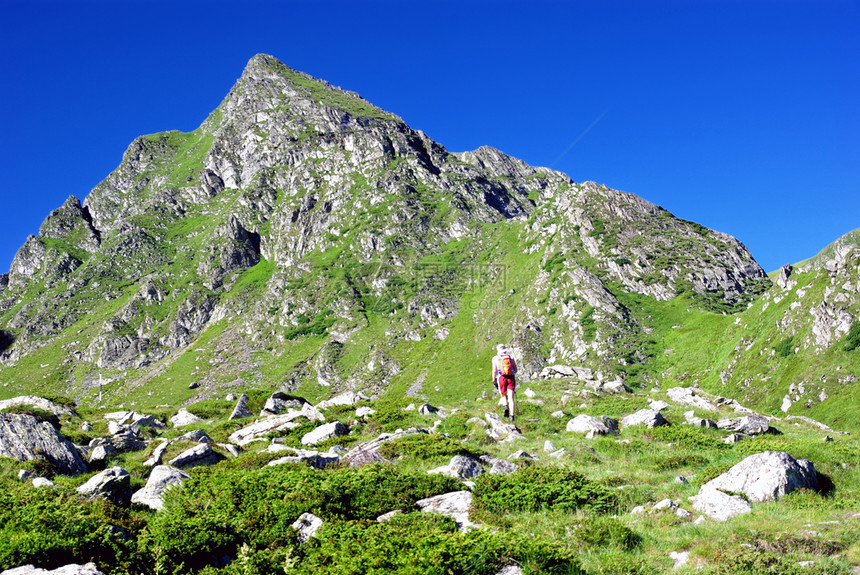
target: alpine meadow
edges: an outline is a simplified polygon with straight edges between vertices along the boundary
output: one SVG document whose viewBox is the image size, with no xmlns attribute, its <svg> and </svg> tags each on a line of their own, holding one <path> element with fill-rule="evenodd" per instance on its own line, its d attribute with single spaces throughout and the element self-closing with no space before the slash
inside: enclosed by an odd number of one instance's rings
<svg viewBox="0 0 860 575">
<path fill-rule="evenodd" d="M 457 154 L 357 95 L 290 68 L 269 55 L 256 55 L 218 108 L 192 133 L 173 131 L 136 138 L 118 166 L 82 200 L 70 195 L 24 243 L 0 281 L 0 565 L 2 573 L 128 574 L 531 574 L 767 573 L 848 574 L 860 572 L 860 229 L 837 239 L 813 258 L 767 274 L 738 239 L 683 219 L 637 196 L 526 163 L 488 146 Z M 518 366 L 516 419 L 504 419 L 489 367 L 498 343 L 506 343 Z"/>
</svg>

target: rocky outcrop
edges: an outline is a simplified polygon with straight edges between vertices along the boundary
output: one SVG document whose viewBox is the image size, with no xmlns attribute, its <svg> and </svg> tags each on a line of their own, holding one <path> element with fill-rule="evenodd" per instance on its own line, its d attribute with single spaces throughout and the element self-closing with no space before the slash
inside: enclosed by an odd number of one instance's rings
<svg viewBox="0 0 860 575">
<path fill-rule="evenodd" d="M 164 492 L 170 488 L 175 488 L 182 485 L 183 481 L 190 478 L 188 474 L 178 468 L 166 465 L 156 465 L 151 472 L 144 487 L 133 494 L 131 498 L 131 503 L 139 503 L 157 511 L 162 509 L 164 505 L 163 498 Z"/>
<path fill-rule="evenodd" d="M 752 503 L 778 500 L 789 493 L 800 488 L 815 489 L 818 484 L 818 478 L 812 462 L 804 459 L 797 460 L 783 452 L 766 451 L 748 457 L 705 485 L 711 488 L 727 492 L 742 494 Z"/>
<path fill-rule="evenodd" d="M 410 428 L 396 433 L 383 433 L 375 439 L 368 442 L 360 443 L 343 456 L 342 461 L 352 467 L 359 467 L 370 463 L 389 462 L 379 454 L 379 450 L 384 444 L 394 440 L 412 435 L 429 433 L 428 429 L 418 428 Z"/>
<path fill-rule="evenodd" d="M 642 409 L 621 419 L 620 426 L 622 429 L 630 426 L 643 425 L 648 428 L 652 428 L 660 426 L 668 425 L 668 421 L 664 418 L 660 412 L 652 409 Z"/>
<path fill-rule="evenodd" d="M 60 474 L 72 475 L 83 473 L 87 468 L 74 445 L 63 437 L 50 423 L 42 422 L 30 415 L 0 413 L 0 455 L 23 461 L 38 459 L 44 459 L 53 465 Z"/>
<path fill-rule="evenodd" d="M 467 491 L 457 491 L 428 498 L 417 501 L 416 505 L 422 512 L 435 513 L 446 515 L 453 518 L 461 531 L 466 531 L 479 525 L 474 523 L 469 520 L 469 511 L 471 507 L 473 496 L 471 492 Z"/>
<path fill-rule="evenodd" d="M 301 439 L 302 445 L 314 445 L 333 438 L 349 434 L 349 428 L 341 422 L 335 421 L 318 427 L 304 435 Z"/>
<path fill-rule="evenodd" d="M 0 412 L 12 406 L 17 406 L 28 405 L 42 410 L 51 412 L 55 415 L 61 416 L 76 415 L 73 409 L 67 406 L 58 404 L 37 396 L 29 395 L 25 395 L 4 400 L 0 400 Z"/>
<path fill-rule="evenodd" d="M 113 467 L 95 475 L 82 485 L 77 488 L 77 492 L 91 499 L 102 497 L 120 505 L 127 505 L 131 497 L 130 484 L 130 476 L 128 472 L 120 467 Z"/>
<path fill-rule="evenodd" d="M 36 567 L 32 565 L 26 565 L 19 567 L 2 571 L 0 575 L 104 575 L 97 567 L 95 563 L 81 564 L 69 564 L 52 570 L 48 570 Z"/>
</svg>

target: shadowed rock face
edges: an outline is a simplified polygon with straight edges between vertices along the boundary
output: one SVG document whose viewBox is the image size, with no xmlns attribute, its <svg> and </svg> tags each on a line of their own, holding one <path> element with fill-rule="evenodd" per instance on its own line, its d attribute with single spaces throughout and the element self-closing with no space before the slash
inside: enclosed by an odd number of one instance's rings
<svg viewBox="0 0 860 575">
<path fill-rule="evenodd" d="M 49 462 L 62 474 L 73 475 L 84 472 L 87 468 L 73 444 L 64 438 L 53 426 L 46 422 L 42 422 L 30 415 L 0 413 L 0 455 L 23 461 L 38 459 L 43 459 Z"/>
</svg>

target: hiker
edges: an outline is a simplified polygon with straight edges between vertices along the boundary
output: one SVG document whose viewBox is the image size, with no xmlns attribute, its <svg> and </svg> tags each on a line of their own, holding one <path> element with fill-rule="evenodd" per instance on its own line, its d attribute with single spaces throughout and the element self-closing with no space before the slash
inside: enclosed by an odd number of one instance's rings
<svg viewBox="0 0 860 575">
<path fill-rule="evenodd" d="M 492 358 L 493 385 L 498 388 L 498 390 L 505 403 L 504 417 L 509 418 L 510 423 L 514 421 L 515 411 L 515 400 L 514 396 L 516 383 L 515 378 L 517 367 L 513 358 L 509 353 L 505 344 L 497 344 L 497 355 Z"/>
</svg>

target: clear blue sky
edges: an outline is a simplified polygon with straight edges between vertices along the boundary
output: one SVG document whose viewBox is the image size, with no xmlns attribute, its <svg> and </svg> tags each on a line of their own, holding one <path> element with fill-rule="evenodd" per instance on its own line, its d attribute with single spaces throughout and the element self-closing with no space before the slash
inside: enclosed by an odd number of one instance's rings
<svg viewBox="0 0 860 575">
<path fill-rule="evenodd" d="M 857 0 L 773 1 L 677 1 L 508 2 L 263 1 L 1 0 L 0 52 L 2 129 L 0 133 L 0 227 L 0 271 L 5 271 L 28 234 L 35 234 L 45 216 L 72 194 L 82 198 L 120 162 L 123 151 L 137 135 L 173 129 L 192 131 L 219 104 L 254 53 L 269 53 L 292 67 L 358 92 L 455 152 L 490 145 L 530 163 L 562 170 L 578 181 L 591 180 L 644 197 L 681 217 L 733 235 L 746 244 L 766 271 L 810 257 L 839 236 L 860 226 L 860 5 Z"/>
</svg>

